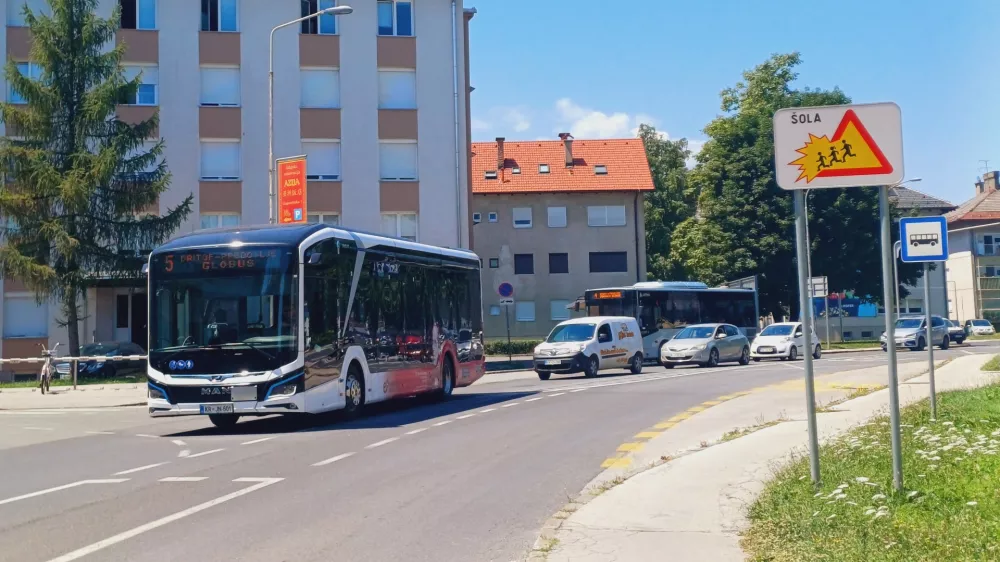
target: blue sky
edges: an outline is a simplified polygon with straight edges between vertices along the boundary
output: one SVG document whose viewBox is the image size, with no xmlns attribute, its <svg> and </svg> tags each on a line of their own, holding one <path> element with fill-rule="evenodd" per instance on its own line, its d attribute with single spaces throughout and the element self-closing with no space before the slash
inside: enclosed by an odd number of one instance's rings
<svg viewBox="0 0 1000 562">
<path fill-rule="evenodd" d="M 1000 70 L 995 62 L 1000 51 L 1000 2 L 989 0 L 930 1 L 924 0 L 843 0 L 812 2 L 773 0 L 465 0 L 479 11 L 471 26 L 473 140 L 490 140 L 500 135 L 512 140 L 555 139 L 558 132 L 568 131 L 580 138 L 631 136 L 639 122 L 651 122 L 672 138 L 687 137 L 696 148 L 705 137 L 701 129 L 720 112 L 719 92 L 741 79 L 741 72 L 765 60 L 771 53 L 799 51 L 803 58 L 797 86 L 823 88 L 838 86 L 856 102 L 896 101 L 903 111 L 906 177 L 924 178 L 915 188 L 959 204 L 973 195 L 973 182 L 988 159 L 990 169 L 1000 169 Z"/>
</svg>

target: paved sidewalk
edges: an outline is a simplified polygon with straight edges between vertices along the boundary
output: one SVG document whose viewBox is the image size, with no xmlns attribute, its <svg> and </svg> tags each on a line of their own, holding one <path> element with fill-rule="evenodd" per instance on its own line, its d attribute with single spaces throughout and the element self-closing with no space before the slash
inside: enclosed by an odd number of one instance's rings
<svg viewBox="0 0 1000 562">
<path fill-rule="evenodd" d="M 81 385 L 74 391 L 71 386 L 63 387 L 52 387 L 51 392 L 43 395 L 35 388 L 12 388 L 0 390 L 0 410 L 26 410 L 72 408 L 89 408 L 116 407 L 146 404 L 147 392 L 147 384 L 131 384 Z"/>
<path fill-rule="evenodd" d="M 786 463 L 792 454 L 805 454 L 808 440 L 802 381 L 793 381 L 724 400 L 684 419 L 648 443 L 629 459 L 609 468 L 585 488 L 578 501 L 570 504 L 546 524 L 530 558 L 536 560 L 584 562 L 701 561 L 733 561 L 745 559 L 739 544 L 739 533 L 746 523 L 745 512 L 772 474 L 776 464 Z M 887 410 L 888 390 L 883 389 L 839 404 L 817 415 L 821 441 L 831 438 Z M 938 369 L 936 380 L 938 392 L 985 385 L 1000 380 L 1000 376 L 979 371 L 990 355 L 971 355 L 957 358 Z M 820 405 L 857 394 L 845 386 L 862 386 L 886 381 L 886 367 L 881 367 L 817 377 L 817 400 Z M 926 365 L 907 364 L 899 366 L 901 406 L 925 399 L 928 391 Z M 735 428 L 757 426 L 776 419 L 783 422 L 722 443 L 722 435 Z"/>
</svg>

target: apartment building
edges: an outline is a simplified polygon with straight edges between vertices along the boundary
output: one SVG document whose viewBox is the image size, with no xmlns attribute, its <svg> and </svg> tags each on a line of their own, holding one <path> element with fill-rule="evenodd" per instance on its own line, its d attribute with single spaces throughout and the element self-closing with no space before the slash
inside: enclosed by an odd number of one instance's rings
<svg viewBox="0 0 1000 562">
<path fill-rule="evenodd" d="M 1000 320 L 1000 172 L 990 171 L 975 182 L 974 196 L 947 215 L 949 232 L 949 258 L 947 264 L 949 309 L 951 316 L 963 322 L 970 319 L 984 318 L 996 321 Z"/>
<path fill-rule="evenodd" d="M 641 139 L 603 140 L 575 140 L 566 132 L 558 140 L 509 142 L 499 137 L 495 142 L 473 143 L 472 169 L 474 249 L 483 261 L 483 296 L 486 337 L 494 338 L 506 337 L 508 321 L 512 337 L 538 337 L 546 335 L 557 323 L 571 317 L 570 306 L 589 288 L 631 285 L 646 278 L 646 266 L 643 194 L 655 188 Z M 502 282 L 514 285 L 513 305 L 501 305 L 497 290 Z"/>
<path fill-rule="evenodd" d="M 465 8 L 462 0 L 336 0 L 353 8 L 351 15 L 327 15 L 277 30 L 273 36 L 274 84 L 274 157 L 308 156 L 308 220 L 385 233 L 434 245 L 471 248 L 468 35 L 475 8 Z M 141 75 L 142 84 L 136 97 L 117 111 L 122 120 L 143 120 L 160 111 L 159 137 L 165 140 L 165 158 L 174 180 L 159 202 L 160 210 L 172 208 L 193 192 L 193 214 L 180 231 L 265 223 L 269 221 L 268 170 L 268 79 L 269 37 L 274 27 L 336 4 L 334 0 L 100 0 L 99 15 L 109 18 L 116 5 L 121 7 L 121 27 L 115 41 L 125 44 L 124 63 L 128 77 Z M 82 341 L 130 340 L 145 344 L 145 320 L 136 307 L 144 308 L 144 286 L 100 287 L 87 294 L 88 321 Z M 16 280 L 5 287 L 3 357 L 37 355 L 39 341 L 65 341 L 65 331 L 56 329 L 55 306 L 34 307 Z M 38 72 L 30 60 L 31 37 L 21 12 L 25 4 L 35 11 L 47 10 L 46 0 L 1 0 L 7 20 L 0 44 L 26 74 Z"/>
</svg>

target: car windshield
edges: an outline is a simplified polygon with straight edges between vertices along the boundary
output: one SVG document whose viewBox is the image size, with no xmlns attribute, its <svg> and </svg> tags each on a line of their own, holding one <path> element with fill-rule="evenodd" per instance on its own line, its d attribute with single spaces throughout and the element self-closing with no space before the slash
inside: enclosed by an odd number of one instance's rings
<svg viewBox="0 0 1000 562">
<path fill-rule="evenodd" d="M 117 343 L 92 343 L 81 346 L 80 351 L 81 355 L 86 356 L 96 356 L 113 355 L 118 353 L 119 347 Z"/>
<path fill-rule="evenodd" d="M 592 338 L 594 333 L 595 324 L 566 324 L 555 327 L 548 337 L 546 341 L 550 343 L 569 342 L 579 342 L 586 341 Z"/>
<path fill-rule="evenodd" d="M 673 337 L 673 339 L 705 339 L 712 338 L 716 330 L 715 327 L 707 326 L 709 327 L 690 327 L 686 328 Z"/>
<path fill-rule="evenodd" d="M 784 336 L 791 335 L 793 330 L 794 326 L 790 325 L 770 325 L 765 328 L 760 334 L 762 336 Z"/>
<path fill-rule="evenodd" d="M 991 325 L 988 321 L 982 320 L 973 320 L 971 325 L 984 327 L 988 326 L 992 326 Z"/>
<path fill-rule="evenodd" d="M 910 318 L 906 319 L 901 319 L 897 320 L 895 327 L 897 329 L 909 329 L 918 328 L 921 326 L 923 319 L 915 318 Z"/>
</svg>

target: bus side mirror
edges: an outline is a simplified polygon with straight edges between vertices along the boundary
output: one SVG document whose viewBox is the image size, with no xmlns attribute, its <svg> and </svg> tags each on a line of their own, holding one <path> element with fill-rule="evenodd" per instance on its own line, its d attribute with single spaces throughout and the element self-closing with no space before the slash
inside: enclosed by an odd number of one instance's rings
<svg viewBox="0 0 1000 562">
<path fill-rule="evenodd" d="M 309 265 L 316 265 L 320 263 L 322 258 L 322 254 L 318 252 L 310 254 L 308 262 Z"/>
</svg>

